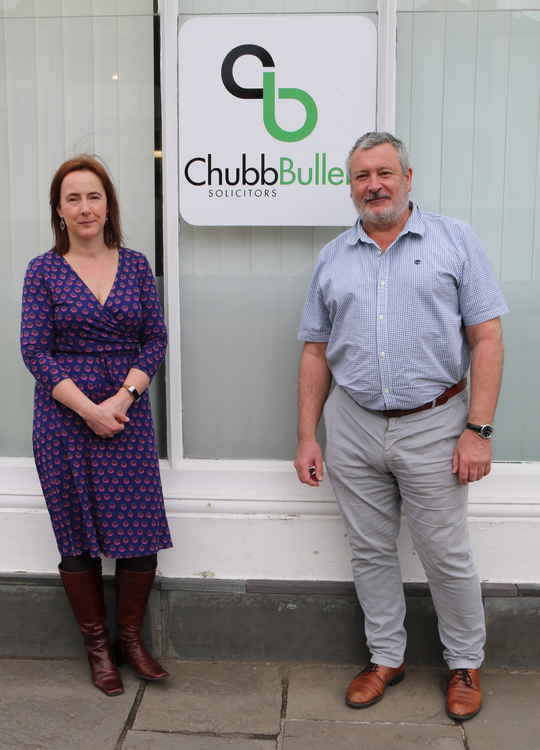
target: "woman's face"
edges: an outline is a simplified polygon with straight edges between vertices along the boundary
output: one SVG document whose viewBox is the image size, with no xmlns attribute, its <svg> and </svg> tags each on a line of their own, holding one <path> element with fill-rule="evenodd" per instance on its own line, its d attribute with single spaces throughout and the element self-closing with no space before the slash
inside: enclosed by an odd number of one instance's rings
<svg viewBox="0 0 540 750">
<path fill-rule="evenodd" d="M 94 172 L 87 170 L 77 170 L 67 174 L 64 178 L 61 185 L 60 202 L 57 208 L 58 215 L 63 218 L 71 241 L 86 241 L 98 238 L 103 239 L 104 228 L 107 218 L 107 201 L 105 189 L 100 179 Z"/>
</svg>

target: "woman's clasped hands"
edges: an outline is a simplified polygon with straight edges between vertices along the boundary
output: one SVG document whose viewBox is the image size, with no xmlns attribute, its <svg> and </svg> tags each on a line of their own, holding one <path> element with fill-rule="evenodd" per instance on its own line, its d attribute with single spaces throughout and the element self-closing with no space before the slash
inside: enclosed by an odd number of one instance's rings
<svg viewBox="0 0 540 750">
<path fill-rule="evenodd" d="M 130 421 L 126 414 L 129 407 L 133 402 L 132 396 L 126 391 L 122 389 L 115 395 L 106 399 L 98 404 L 92 404 L 88 411 L 83 417 L 86 424 L 98 437 L 105 438 L 111 438 L 123 430 L 126 423 Z"/>
</svg>

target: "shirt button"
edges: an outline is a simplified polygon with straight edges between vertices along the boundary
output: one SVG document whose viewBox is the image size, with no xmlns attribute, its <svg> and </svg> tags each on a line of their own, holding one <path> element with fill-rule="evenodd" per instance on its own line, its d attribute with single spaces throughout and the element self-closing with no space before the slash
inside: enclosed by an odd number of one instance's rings
<svg viewBox="0 0 540 750">
<path fill-rule="evenodd" d="M 389 389 L 388 388 L 384 388 L 384 393 L 389 393 Z"/>
<path fill-rule="evenodd" d="M 385 352 L 383 350 L 381 353 L 380 351 L 380 356 L 383 357 L 385 356 Z"/>
<path fill-rule="evenodd" d="M 379 320 L 383 320 L 384 318 L 385 317 L 381 314 L 377 317 L 379 317 Z"/>
<path fill-rule="evenodd" d="M 385 286 L 385 281 L 383 280 L 380 282 L 380 286 Z"/>
</svg>

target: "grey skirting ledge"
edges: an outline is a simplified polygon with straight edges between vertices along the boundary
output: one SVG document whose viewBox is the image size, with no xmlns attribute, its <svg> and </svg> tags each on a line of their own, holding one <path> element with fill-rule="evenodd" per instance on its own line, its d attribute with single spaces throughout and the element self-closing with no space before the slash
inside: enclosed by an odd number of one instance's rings
<svg viewBox="0 0 540 750">
<path fill-rule="evenodd" d="M 240 580 L 209 578 L 173 578 L 157 577 L 154 587 L 164 591 L 184 591 L 214 593 L 300 595 L 349 596 L 354 595 L 354 584 L 349 581 L 324 581 L 256 579 Z M 532 597 L 540 597 L 540 583 L 500 583 L 482 582 L 482 593 L 485 598 Z M 0 585 L 61 586 L 60 578 L 56 574 L 0 573 Z M 404 589 L 406 597 L 430 597 L 428 584 L 421 582 L 404 583 Z M 112 575 L 104 578 L 111 579 Z"/>
<path fill-rule="evenodd" d="M 294 580 L 248 580 L 244 581 L 217 579 L 187 579 L 169 578 L 160 580 L 161 589 L 166 590 L 183 590 L 226 593 L 269 594 L 343 596 L 349 596 L 354 595 L 354 584 L 349 581 L 316 581 Z M 522 596 L 529 596 L 536 597 L 540 596 L 540 584 L 523 583 L 498 583 L 482 582 L 482 593 L 484 597 L 504 598 Z M 430 597 L 430 592 L 427 582 L 404 583 L 404 589 L 406 597 Z"/>
<path fill-rule="evenodd" d="M 185 659 L 216 659 L 263 660 L 362 664 L 369 658 L 363 635 L 363 616 L 350 581 L 233 580 L 209 578 L 158 578 L 151 593 L 145 626 L 145 639 L 155 656 Z M 58 575 L 0 574 L 0 658 L 83 658 L 82 642 Z M 540 669 L 540 584 L 485 583 L 483 587 L 487 632 L 486 666 L 497 667 Z M 442 649 L 439 639 L 436 616 L 427 583 L 406 583 L 405 588 L 407 603 L 407 662 L 412 665 L 440 666 Z M 110 632 L 115 633 L 113 576 L 106 576 L 105 594 Z"/>
</svg>

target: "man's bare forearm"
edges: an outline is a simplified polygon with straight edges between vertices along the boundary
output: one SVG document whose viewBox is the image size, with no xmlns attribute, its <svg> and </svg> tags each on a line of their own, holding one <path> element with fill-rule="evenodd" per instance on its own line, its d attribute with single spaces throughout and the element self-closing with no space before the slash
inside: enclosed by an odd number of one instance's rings
<svg viewBox="0 0 540 750">
<path fill-rule="evenodd" d="M 469 415 L 469 421 L 476 424 L 489 424 L 493 422 L 500 390 L 504 356 L 504 348 L 501 336 L 478 341 L 471 349 L 471 368 L 470 373 L 471 381 Z"/>
<path fill-rule="evenodd" d="M 466 330 L 471 353 L 471 388 L 468 421 L 474 424 L 489 424 L 493 422 L 501 383 L 503 356 L 502 329 L 500 319 L 496 318 L 474 326 L 468 326 Z M 460 484 L 477 481 L 488 475 L 491 469 L 492 451 L 491 442 L 465 428 L 456 443 L 453 459 L 453 470 Z"/>
<path fill-rule="evenodd" d="M 298 384 L 298 441 L 314 440 L 316 431 L 321 415 L 323 406 L 327 398 L 331 382 L 331 374 L 326 361 L 326 344 L 314 343 L 306 343 L 300 360 Z"/>
</svg>

